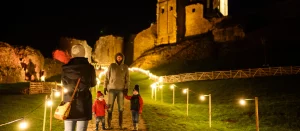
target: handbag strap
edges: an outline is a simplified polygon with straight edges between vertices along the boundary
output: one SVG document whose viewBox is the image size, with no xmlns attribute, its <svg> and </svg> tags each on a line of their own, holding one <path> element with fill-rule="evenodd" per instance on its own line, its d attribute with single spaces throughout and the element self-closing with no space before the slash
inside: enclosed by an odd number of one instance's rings
<svg viewBox="0 0 300 131">
<path fill-rule="evenodd" d="M 74 97 L 79 85 L 81 77 L 80 79 L 79 77 L 74 91 L 71 98 L 71 103 L 73 101 Z"/>
</svg>

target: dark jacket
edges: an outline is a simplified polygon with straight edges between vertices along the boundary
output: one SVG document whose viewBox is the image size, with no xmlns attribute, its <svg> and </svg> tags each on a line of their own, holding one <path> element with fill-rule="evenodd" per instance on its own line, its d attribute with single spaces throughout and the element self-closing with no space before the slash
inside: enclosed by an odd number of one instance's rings
<svg viewBox="0 0 300 131">
<path fill-rule="evenodd" d="M 131 109 L 129 110 L 134 110 L 139 112 L 139 114 L 141 114 L 143 109 L 143 100 L 141 96 L 139 94 L 137 95 L 128 96 L 126 93 L 124 96 L 126 99 L 131 101 Z"/>
<path fill-rule="evenodd" d="M 69 120 L 73 120 L 80 121 L 91 120 L 92 118 L 92 97 L 91 93 L 89 89 L 97 84 L 96 83 L 96 76 L 94 67 L 88 62 L 87 58 L 80 57 L 76 57 L 71 59 L 68 63 L 62 66 L 62 78 L 61 78 L 64 88 L 68 90 L 68 92 L 64 94 L 64 100 L 62 101 L 69 102 L 71 98 L 77 82 L 78 78 L 81 78 L 80 85 L 79 83 L 78 90 L 75 95 L 74 100 L 71 105 L 70 116 L 66 119 Z"/>
</svg>

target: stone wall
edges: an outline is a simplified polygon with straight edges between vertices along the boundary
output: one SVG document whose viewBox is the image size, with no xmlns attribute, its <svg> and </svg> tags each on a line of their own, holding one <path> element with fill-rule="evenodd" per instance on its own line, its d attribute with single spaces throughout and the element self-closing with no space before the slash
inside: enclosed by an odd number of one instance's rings
<svg viewBox="0 0 300 131">
<path fill-rule="evenodd" d="M 44 71 L 45 77 L 46 75 L 46 80 L 47 82 L 47 78 L 54 77 L 52 76 L 60 75 L 62 71 L 62 67 L 63 63 L 58 61 L 58 60 L 47 58 L 45 60 Z"/>
<path fill-rule="evenodd" d="M 101 64 L 108 64 L 116 62 L 114 58 L 116 53 L 121 52 L 123 53 L 123 49 L 124 39 L 123 37 L 113 36 L 114 35 L 110 35 L 106 36 L 103 36 L 98 39 L 100 40 L 97 40 L 95 45 L 94 48 L 93 56 L 92 56 L 94 61 Z"/>
<path fill-rule="evenodd" d="M 1 49 L 0 56 L 0 83 L 6 83 L 23 82 L 27 80 L 39 80 L 40 76 L 40 73 L 43 69 L 44 62 L 44 58 L 40 51 L 39 51 L 27 46 L 27 47 L 20 46 L 14 47 L 8 44 L 9 43 L 0 42 L 0 51 Z"/>
<path fill-rule="evenodd" d="M 214 37 L 214 41 L 219 42 L 224 42 L 233 41 L 237 40 L 242 39 L 245 37 L 245 33 L 244 33 L 243 29 L 238 26 L 232 26 L 234 27 L 221 28 L 217 28 L 212 31 Z"/>
<path fill-rule="evenodd" d="M 147 50 L 152 49 L 154 46 L 155 48 L 156 36 L 156 26 L 157 28 L 156 24 L 152 24 L 148 29 L 144 30 L 137 34 L 134 40 L 133 55 L 133 60 L 135 60 L 139 57 L 140 57 L 142 53 L 143 53 Z"/>
<path fill-rule="evenodd" d="M 176 13 L 177 7 L 176 9 L 177 5 L 176 0 L 159 0 L 157 6 L 157 32 L 158 36 L 157 39 L 157 43 L 160 44 L 176 43 L 177 41 L 177 17 L 177 11 Z"/>
<path fill-rule="evenodd" d="M 89 62 L 91 63 L 92 48 L 88 45 L 86 40 L 80 40 L 73 38 L 64 37 L 60 39 L 60 48 L 65 51 L 71 56 L 70 53 L 71 55 L 71 50 L 72 46 L 76 44 L 80 44 L 84 46 L 85 48 L 85 57 L 88 58 Z"/>
<path fill-rule="evenodd" d="M 185 19 L 186 25 L 186 31 L 185 36 L 192 36 L 202 34 L 207 32 L 212 29 L 212 24 L 206 19 L 203 16 L 204 12 L 203 14 L 204 9 L 203 11 L 204 6 L 201 4 L 198 3 L 196 4 L 189 5 L 185 7 L 186 9 L 186 21 Z"/>
</svg>

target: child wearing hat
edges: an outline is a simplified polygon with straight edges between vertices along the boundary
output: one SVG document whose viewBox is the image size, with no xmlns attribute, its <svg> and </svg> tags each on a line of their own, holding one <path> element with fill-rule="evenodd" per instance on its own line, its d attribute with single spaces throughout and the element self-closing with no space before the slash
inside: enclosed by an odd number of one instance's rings
<svg viewBox="0 0 300 131">
<path fill-rule="evenodd" d="M 133 90 L 133 94 L 132 96 L 128 96 L 126 92 L 125 94 L 125 98 L 128 100 L 130 100 L 130 109 L 132 112 L 132 118 L 134 130 L 138 130 L 139 114 L 143 113 L 142 112 L 143 106 L 143 100 L 139 93 L 139 85 L 135 85 L 134 89 Z"/>
<path fill-rule="evenodd" d="M 100 121 L 102 124 L 102 130 L 103 130 L 107 129 L 105 127 L 105 109 L 109 109 L 108 108 L 104 99 L 104 95 L 100 92 L 102 91 L 98 91 L 97 94 L 97 98 L 94 103 L 92 109 L 94 116 L 95 114 L 96 120 L 96 129 L 94 130 L 98 131 L 98 126 Z"/>
</svg>

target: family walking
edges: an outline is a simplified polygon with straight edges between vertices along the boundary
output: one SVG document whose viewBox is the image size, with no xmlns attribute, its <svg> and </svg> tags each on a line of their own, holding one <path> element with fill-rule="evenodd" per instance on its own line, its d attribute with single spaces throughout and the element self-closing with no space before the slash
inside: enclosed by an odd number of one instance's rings
<svg viewBox="0 0 300 131">
<path fill-rule="evenodd" d="M 71 131 L 86 131 L 88 126 L 88 121 L 92 120 L 92 116 L 95 116 L 96 120 L 96 131 L 99 129 L 106 130 L 114 129 L 111 123 L 115 99 L 117 101 L 118 109 L 119 129 L 123 129 L 123 120 L 124 102 L 124 98 L 130 100 L 130 109 L 132 113 L 132 122 L 134 130 L 138 130 L 138 124 L 139 116 L 142 112 L 143 104 L 142 98 L 139 93 L 139 86 L 136 84 L 133 90 L 133 95 L 128 96 L 128 89 L 130 85 L 130 81 L 129 72 L 128 66 L 124 63 L 125 56 L 121 53 L 117 53 L 115 57 L 115 63 L 111 63 L 107 70 L 104 84 L 104 95 L 100 91 L 97 92 L 97 97 L 93 105 L 92 99 L 92 95 L 89 88 L 96 86 L 96 75 L 94 67 L 89 63 L 87 58 L 85 58 L 85 49 L 81 44 L 77 44 L 72 46 L 71 53 L 72 58 L 68 63 L 62 66 L 62 75 L 61 79 L 64 86 L 69 92 L 64 94 L 64 102 L 70 101 L 72 95 L 77 81 L 80 77 L 80 82 L 73 101 L 71 104 L 70 114 L 64 122 L 64 131 Z M 105 122 L 105 112 L 107 109 L 107 128 Z M 107 104 L 103 96 L 108 95 L 108 99 Z M 101 129 L 99 127 L 101 121 Z"/>
</svg>

